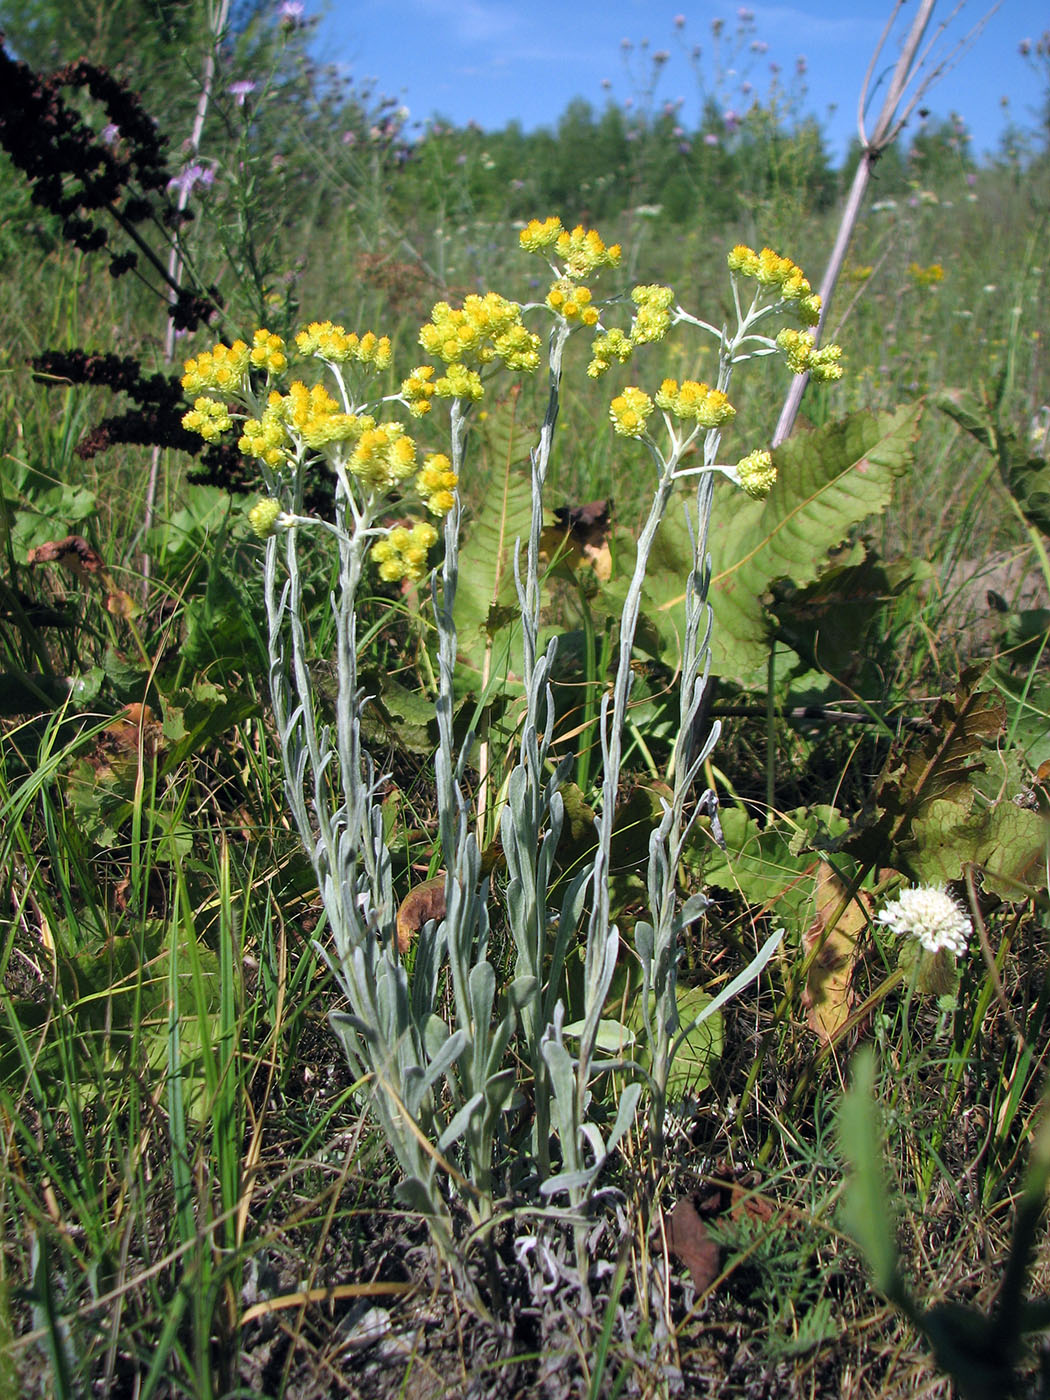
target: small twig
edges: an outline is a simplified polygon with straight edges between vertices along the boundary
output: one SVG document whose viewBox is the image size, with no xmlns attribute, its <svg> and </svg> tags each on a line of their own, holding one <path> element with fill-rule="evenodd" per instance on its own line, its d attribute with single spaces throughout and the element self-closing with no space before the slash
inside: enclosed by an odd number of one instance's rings
<svg viewBox="0 0 1050 1400">
<path fill-rule="evenodd" d="M 933 14 L 935 0 L 922 0 L 893 71 L 887 95 L 870 137 L 865 128 L 865 115 L 872 78 L 880 56 L 905 1 L 897 0 L 869 63 L 858 102 L 858 132 L 862 150 L 833 249 L 820 288 L 821 316 L 813 332 L 815 343 L 819 345 L 828 310 L 856 226 L 875 162 L 899 135 L 906 121 L 933 84 L 945 74 L 972 44 L 999 4 L 994 4 L 978 22 L 919 82 L 915 82 L 931 55 L 933 47 L 962 7 L 957 5 L 920 54 L 919 49 Z M 791 435 L 809 378 L 806 373 L 792 379 L 771 443 L 777 447 Z M 915 87 L 903 108 L 904 94 L 913 83 Z"/>
</svg>

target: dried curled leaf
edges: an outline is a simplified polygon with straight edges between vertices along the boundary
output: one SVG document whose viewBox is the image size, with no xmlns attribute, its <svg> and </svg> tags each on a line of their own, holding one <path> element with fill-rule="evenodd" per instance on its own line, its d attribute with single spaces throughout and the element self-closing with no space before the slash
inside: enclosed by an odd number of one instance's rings
<svg viewBox="0 0 1050 1400">
<path fill-rule="evenodd" d="M 868 922 L 864 907 L 871 909 L 871 896 L 862 890 L 851 900 L 847 887 L 828 862 L 821 862 L 816 885 L 816 904 L 814 916 L 802 939 L 803 952 L 812 958 L 802 999 L 808 1025 L 823 1043 L 830 1043 L 845 1026 L 855 1001 L 853 978 L 859 946 Z"/>
<path fill-rule="evenodd" d="M 400 904 L 396 918 L 396 940 L 399 953 L 404 954 L 408 951 L 414 938 L 429 920 L 442 920 L 446 913 L 445 872 L 443 871 L 434 877 L 414 887 Z"/>
<path fill-rule="evenodd" d="M 697 1293 L 703 1295 L 712 1285 L 720 1272 L 720 1250 L 704 1224 L 691 1197 L 683 1197 L 676 1204 L 667 1220 L 667 1237 L 669 1248 L 688 1270 Z"/>
<path fill-rule="evenodd" d="M 57 563 L 70 570 L 77 578 L 84 579 L 105 571 L 104 561 L 81 535 L 70 535 L 61 540 L 46 542 L 28 551 L 26 560 L 30 565 Z"/>
</svg>

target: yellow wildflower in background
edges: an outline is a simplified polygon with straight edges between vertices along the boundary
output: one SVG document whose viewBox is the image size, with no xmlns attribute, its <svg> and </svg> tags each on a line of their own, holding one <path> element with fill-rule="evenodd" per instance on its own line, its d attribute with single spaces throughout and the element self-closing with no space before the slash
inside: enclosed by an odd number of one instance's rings
<svg viewBox="0 0 1050 1400">
<path fill-rule="evenodd" d="M 618 435 L 637 438 L 644 433 L 647 420 L 654 408 L 653 400 L 641 389 L 632 386 L 624 389 L 622 394 L 613 399 L 610 405 L 609 414 L 615 431 Z"/>
<path fill-rule="evenodd" d="M 936 286 L 944 280 L 945 273 L 943 265 L 937 262 L 924 267 L 913 260 L 908 267 L 909 275 L 917 286 L 926 288 Z"/>
</svg>

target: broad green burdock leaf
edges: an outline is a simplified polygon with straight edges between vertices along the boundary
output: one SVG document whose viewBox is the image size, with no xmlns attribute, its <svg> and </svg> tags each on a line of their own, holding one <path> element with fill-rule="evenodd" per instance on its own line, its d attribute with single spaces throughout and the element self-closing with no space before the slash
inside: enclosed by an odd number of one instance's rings
<svg viewBox="0 0 1050 1400">
<path fill-rule="evenodd" d="M 520 621 L 514 578 L 514 558 L 518 539 L 526 547 L 531 521 L 531 486 L 528 453 L 535 435 L 524 431 L 518 419 L 518 400 L 514 400 L 487 421 L 483 460 L 485 481 L 477 514 L 467 525 L 461 547 L 454 615 L 458 638 L 457 681 L 473 692 L 484 691 L 493 679 L 502 680 L 507 668 L 507 657 L 520 658 Z"/>
<path fill-rule="evenodd" d="M 728 482 L 717 481 L 713 517 L 718 523 L 709 540 L 713 572 L 710 595 L 715 617 L 711 644 L 713 672 L 747 683 L 764 683 L 771 622 L 765 603 L 773 581 L 784 578 L 801 587 L 818 578 L 831 563 L 830 555 L 860 523 L 884 511 L 891 502 L 895 480 L 911 468 L 921 406 L 909 405 L 887 414 L 860 413 L 815 431 L 797 434 L 773 453 L 779 476 L 769 496 L 760 502 L 747 497 Z M 658 556 L 647 582 L 647 609 L 670 622 L 681 610 L 692 547 L 682 512 L 671 509 L 661 526 Z"/>
</svg>

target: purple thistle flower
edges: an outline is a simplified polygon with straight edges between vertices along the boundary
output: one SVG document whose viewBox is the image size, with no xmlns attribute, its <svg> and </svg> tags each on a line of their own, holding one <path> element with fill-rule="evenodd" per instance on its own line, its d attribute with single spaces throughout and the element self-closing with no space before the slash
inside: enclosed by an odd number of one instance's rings
<svg viewBox="0 0 1050 1400">
<path fill-rule="evenodd" d="M 115 123 L 109 123 L 100 130 L 99 139 L 104 145 L 109 146 L 115 144 L 120 137 L 120 129 Z"/>
<path fill-rule="evenodd" d="M 250 80 L 239 80 L 229 85 L 229 93 L 235 98 L 237 105 L 243 107 L 248 96 L 255 90 L 256 86 L 255 82 Z"/>
<path fill-rule="evenodd" d="M 303 22 L 304 10 L 304 5 L 301 0 L 281 0 L 277 13 L 279 20 L 290 27 L 295 27 Z"/>
</svg>

